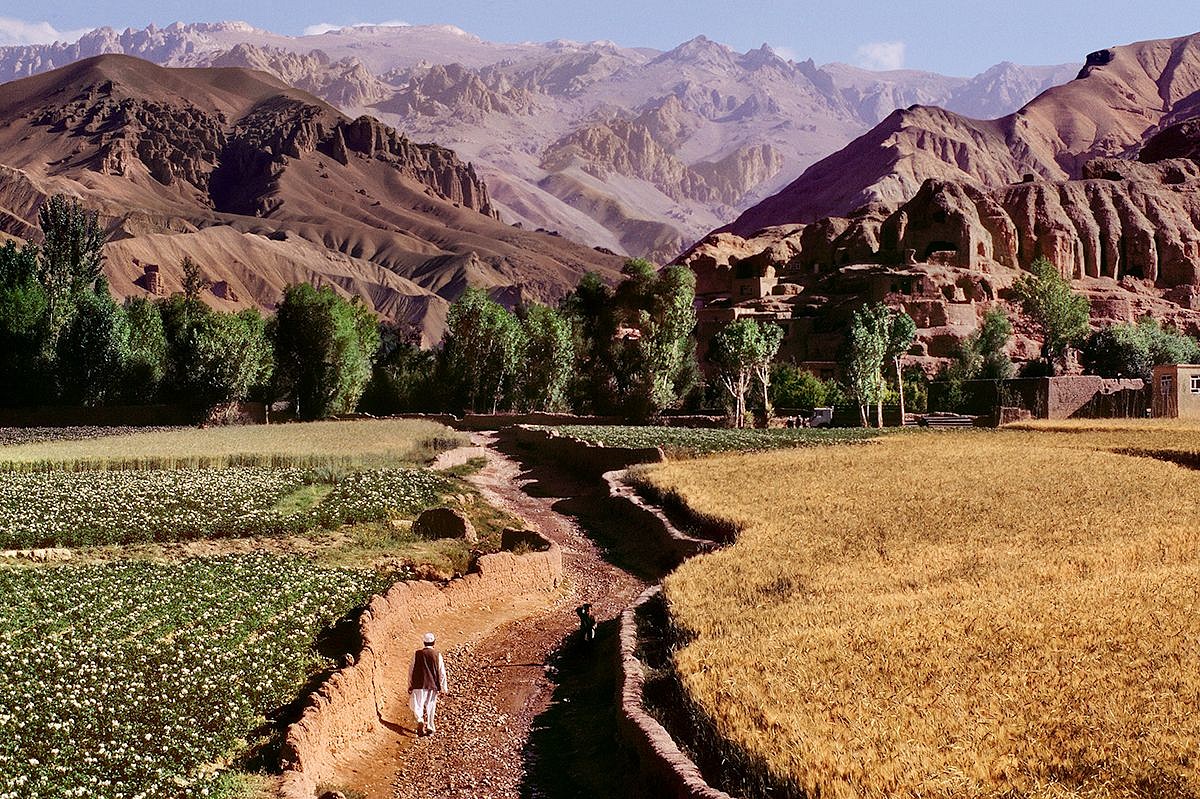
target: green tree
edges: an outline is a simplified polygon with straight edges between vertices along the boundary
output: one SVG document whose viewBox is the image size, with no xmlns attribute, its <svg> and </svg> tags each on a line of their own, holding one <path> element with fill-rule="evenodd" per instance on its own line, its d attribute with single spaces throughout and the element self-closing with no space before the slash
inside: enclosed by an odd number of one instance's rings
<svg viewBox="0 0 1200 799">
<path fill-rule="evenodd" d="M 62 398 L 67 403 L 93 406 L 107 403 L 119 395 L 121 380 L 129 354 L 129 328 L 123 312 L 110 295 L 106 284 L 101 281 L 94 291 L 85 291 L 73 300 L 74 310 L 60 334 L 56 343 L 59 384 Z"/>
<path fill-rule="evenodd" d="M 524 407 L 539 411 L 565 411 L 570 409 L 568 389 L 575 367 L 575 351 L 571 325 L 558 311 L 536 303 L 527 309 L 520 320 L 525 342 L 523 373 L 521 385 Z"/>
<path fill-rule="evenodd" d="M 129 333 L 129 346 L 124 375 L 124 393 L 127 400 L 136 403 L 150 403 L 158 400 L 160 388 L 166 373 L 168 361 L 168 344 L 162 318 L 158 307 L 147 299 L 138 297 L 127 300 L 124 307 Z"/>
<path fill-rule="evenodd" d="M 181 293 L 177 293 L 156 303 L 167 345 L 167 353 L 163 379 L 160 384 L 160 393 L 164 398 L 185 403 L 197 402 L 197 398 L 191 395 L 191 382 L 189 372 L 192 349 L 192 329 L 217 312 L 202 303 L 194 304 Z"/>
<path fill-rule="evenodd" d="M 267 322 L 256 310 L 251 309 L 234 314 L 211 312 L 194 319 L 188 330 L 188 338 L 183 358 L 185 368 L 187 399 L 198 407 L 209 408 L 221 404 L 245 400 L 270 381 L 275 366 Z"/>
<path fill-rule="evenodd" d="M 733 403 L 733 423 L 738 429 L 745 426 L 748 393 L 757 379 L 761 384 L 765 409 L 768 419 L 770 414 L 770 367 L 782 340 L 782 329 L 773 324 L 762 325 L 751 319 L 740 319 L 727 324 L 714 338 L 709 349 L 709 358 L 718 368 L 721 382 Z"/>
<path fill-rule="evenodd" d="M 1047 364 L 1056 369 L 1064 362 L 1070 349 L 1075 346 L 1088 334 L 1090 307 L 1087 298 L 1074 292 L 1069 281 L 1063 277 L 1050 261 L 1040 256 L 1032 263 L 1029 273 L 1022 276 L 1013 287 L 1013 296 L 1020 304 L 1022 310 L 1036 328 L 1043 341 L 1042 354 Z"/>
<path fill-rule="evenodd" d="M 39 221 L 44 240 L 41 250 L 39 277 L 47 297 L 47 346 L 53 348 L 59 333 L 70 318 L 75 300 L 91 290 L 102 274 L 103 252 L 106 236 L 100 226 L 97 213 L 84 208 L 79 199 L 54 194 L 39 210 Z"/>
<path fill-rule="evenodd" d="M 1081 347 L 1081 362 L 1087 372 L 1110 378 L 1125 377 L 1142 379 L 1148 381 L 1152 378 L 1153 367 L 1159 365 L 1195 362 L 1200 356 L 1200 344 L 1194 339 L 1172 328 L 1161 326 L 1153 317 L 1144 317 L 1135 325 L 1123 324 L 1113 325 L 1091 333 Z"/>
<path fill-rule="evenodd" d="M 315 288 L 307 283 L 287 287 L 276 313 L 274 329 L 275 349 L 280 384 L 292 401 L 300 418 L 318 418 L 354 410 L 371 377 L 373 362 L 380 345 L 380 337 L 376 318 L 358 298 L 347 302 L 329 287 Z"/>
<path fill-rule="evenodd" d="M 524 333 L 515 316 L 480 289 L 470 288 L 451 306 L 441 353 L 441 368 L 447 384 L 453 388 L 452 405 L 474 412 L 495 411 L 511 403 L 522 366 L 525 347 Z"/>
<path fill-rule="evenodd" d="M 1015 367 L 1007 351 L 1013 332 L 1011 321 L 1003 308 L 996 307 L 985 312 L 979 329 L 969 336 L 965 345 L 975 365 L 972 379 L 997 380 L 1011 379 L 1015 373 Z"/>
<path fill-rule="evenodd" d="M 620 413 L 633 418 L 645 418 L 680 405 L 697 384 L 700 376 L 695 360 L 694 328 L 695 276 L 689 268 L 672 266 L 659 270 L 643 259 L 630 259 L 622 269 L 624 279 L 613 289 L 595 274 L 587 274 L 563 303 L 561 308 L 573 327 L 578 368 L 572 392 L 576 409 L 600 413 Z"/>
<path fill-rule="evenodd" d="M 914 320 L 905 311 L 893 311 L 888 313 L 886 321 L 886 329 L 887 341 L 885 359 L 892 364 L 895 376 L 901 422 L 903 426 L 906 412 L 905 403 L 905 385 L 903 377 L 903 357 L 909 350 L 915 341 L 917 328 Z M 882 425 L 882 396 L 878 401 L 878 415 L 880 427 Z"/>
<path fill-rule="evenodd" d="M 642 391 L 648 416 L 669 408 L 676 407 L 691 388 L 691 382 L 694 377 L 695 346 L 692 337 L 696 322 L 695 309 L 695 274 L 690 268 L 670 265 L 658 273 L 650 285 L 648 311 L 641 326 L 642 336 L 637 340 L 643 349 L 646 368 L 644 375 L 646 379 Z"/>
<path fill-rule="evenodd" d="M 821 380 L 810 371 L 789 363 L 777 363 L 772 367 L 771 400 L 774 407 L 810 410 L 819 407 L 828 407 L 844 403 L 845 399 L 835 380 Z"/>
<path fill-rule="evenodd" d="M 193 308 L 202 302 L 203 291 L 208 288 L 210 283 L 203 275 L 201 268 L 189 255 L 185 255 L 181 263 L 182 278 L 181 282 L 183 297 Z"/>
<path fill-rule="evenodd" d="M 590 272 L 584 275 L 577 286 L 561 303 L 560 310 L 571 325 L 577 364 L 569 389 L 572 407 L 580 412 L 611 413 L 617 406 L 619 372 L 616 365 L 617 351 L 617 316 L 612 288 L 598 275 Z"/>
<path fill-rule="evenodd" d="M 359 404 L 360 410 L 377 415 L 442 410 L 441 401 L 435 379 L 436 353 L 420 346 L 420 336 L 414 332 L 381 322 L 379 327 L 381 342 L 370 381 Z"/>
<path fill-rule="evenodd" d="M 859 407 L 862 426 L 868 427 L 868 407 L 878 404 L 884 390 L 882 370 L 888 351 L 889 340 L 888 309 L 881 305 L 863 307 L 854 312 L 846 339 L 843 358 L 849 394 Z M 882 427 L 882 419 L 878 418 L 876 423 Z"/>
<path fill-rule="evenodd" d="M 18 249 L 10 240 L 0 251 L 0 406 L 35 404 L 51 401 L 52 387 L 48 385 L 46 364 L 42 356 L 42 342 L 45 332 L 47 298 L 38 278 L 39 261 L 37 248 L 30 244 Z"/>
<path fill-rule="evenodd" d="M 1012 324 L 1004 310 L 997 307 L 989 310 L 985 313 L 979 328 L 959 344 L 953 360 L 944 368 L 939 376 L 940 381 L 946 383 L 946 403 L 949 408 L 961 411 L 966 403 L 965 382 L 973 380 L 987 380 L 1000 381 L 1012 378 L 1016 371 L 1013 363 L 1007 353 L 1007 348 L 1012 336 Z"/>
</svg>

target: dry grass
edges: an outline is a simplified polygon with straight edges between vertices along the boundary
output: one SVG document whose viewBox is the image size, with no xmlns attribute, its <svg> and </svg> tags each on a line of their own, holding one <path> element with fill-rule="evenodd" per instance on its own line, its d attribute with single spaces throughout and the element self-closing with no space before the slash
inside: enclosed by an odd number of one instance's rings
<svg viewBox="0 0 1200 799">
<path fill-rule="evenodd" d="M 745 526 L 735 546 L 688 562 L 666 582 L 674 619 L 692 639 L 676 656 L 686 692 L 734 750 L 747 754 L 778 789 L 828 797 L 1127 797 L 1200 796 L 1200 471 L 1108 450 L 1148 448 L 1186 451 L 1200 444 L 1200 426 L 1067 424 L 1071 432 L 1001 431 L 885 438 L 862 447 L 786 451 L 662 465 L 649 473 L 661 489 L 679 492 L 700 512 L 728 517 Z"/>
<path fill-rule="evenodd" d="M 69 441 L 54 441 L 0 447 L 0 470 L 63 469 L 73 470 L 114 469 L 207 468 L 229 466 L 282 466 L 426 464 L 440 451 L 467 442 L 466 436 L 436 423 L 419 420 L 366 420 L 237 427 L 191 428 Z"/>
</svg>

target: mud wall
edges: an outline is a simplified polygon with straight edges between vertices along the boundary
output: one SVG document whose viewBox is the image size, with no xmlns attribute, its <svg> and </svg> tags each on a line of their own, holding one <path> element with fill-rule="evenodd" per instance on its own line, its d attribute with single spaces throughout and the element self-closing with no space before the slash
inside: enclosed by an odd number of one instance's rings
<svg viewBox="0 0 1200 799">
<path fill-rule="evenodd" d="M 287 729 L 281 755 L 281 796 L 285 799 L 313 799 L 317 785 L 333 778 L 336 758 L 357 740 L 382 730 L 380 711 L 384 696 L 402 694 L 408 686 L 382 686 L 379 681 L 387 666 L 410 659 L 422 632 L 439 627 L 438 618 L 445 614 L 489 606 L 512 596 L 556 593 L 563 579 L 561 549 L 535 532 L 547 548 L 521 555 L 505 552 L 481 556 L 477 570 L 444 586 L 424 581 L 397 583 L 385 593 L 374 597 L 359 620 L 362 650 L 353 654 L 353 660 L 332 675 L 318 690 L 312 693 L 299 719 Z"/>
<path fill-rule="evenodd" d="M 1055 420 L 1074 418 L 1120 418 L 1145 416 L 1144 382 L 1139 379 L 1110 379 L 1089 375 L 1066 375 L 1049 378 L 1017 378 L 1001 381 L 976 380 L 963 382 L 962 389 L 965 399 L 961 412 L 983 415 L 993 414 L 1001 407 L 1019 408 L 1028 411 L 1035 418 Z M 948 383 L 935 382 L 930 385 L 929 408 L 943 410 L 948 408 Z"/>
<path fill-rule="evenodd" d="M 567 467 L 582 473 L 600 475 L 608 472 L 621 470 L 637 464 L 665 462 L 666 458 L 661 448 L 608 447 L 561 434 L 556 431 L 519 425 L 514 433 L 517 444 L 533 449 L 539 456 L 555 460 Z"/>
<path fill-rule="evenodd" d="M 627 501 L 643 514 L 648 529 L 636 531 L 640 535 L 650 532 L 660 539 L 663 547 L 670 552 L 675 561 L 676 566 L 691 557 L 717 548 L 719 544 L 715 539 L 691 536 L 678 529 L 661 507 L 645 500 L 638 492 L 637 488 L 629 483 L 627 470 L 617 470 L 603 473 L 603 479 L 608 483 L 610 496 Z M 696 519 L 697 526 L 703 526 L 703 520 Z"/>
<path fill-rule="evenodd" d="M 706 782 L 697 766 L 680 748 L 667 730 L 647 712 L 643 703 L 645 680 L 644 664 L 638 659 L 638 627 L 636 615 L 641 607 L 655 598 L 662 586 L 654 586 L 641 595 L 637 601 L 622 613 L 620 631 L 620 696 L 621 712 L 619 720 L 624 737 L 637 751 L 644 777 L 657 789 L 656 796 L 668 799 L 733 799 L 730 795 L 712 787 Z"/>
</svg>

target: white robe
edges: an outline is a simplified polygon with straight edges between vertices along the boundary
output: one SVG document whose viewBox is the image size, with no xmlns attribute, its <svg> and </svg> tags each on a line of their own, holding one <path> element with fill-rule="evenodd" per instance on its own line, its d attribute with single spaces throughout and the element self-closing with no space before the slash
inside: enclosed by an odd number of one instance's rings
<svg viewBox="0 0 1200 799">
<path fill-rule="evenodd" d="M 410 691 L 410 708 L 417 722 L 424 723 L 430 731 L 435 730 L 434 719 L 439 693 L 449 691 L 448 683 L 443 658 L 439 653 L 438 658 L 438 674 L 440 685 L 438 690 L 416 689 Z M 416 665 L 416 655 L 414 655 L 413 663 L 410 667 L 410 675 Z"/>
</svg>

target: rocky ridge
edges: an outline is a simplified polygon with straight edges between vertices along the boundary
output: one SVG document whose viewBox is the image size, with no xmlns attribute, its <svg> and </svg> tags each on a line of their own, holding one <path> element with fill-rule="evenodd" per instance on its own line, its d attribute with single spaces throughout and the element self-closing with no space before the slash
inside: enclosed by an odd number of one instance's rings
<svg viewBox="0 0 1200 799">
<path fill-rule="evenodd" d="M 987 121 L 972 119 L 947 109 L 924 106 L 895 111 L 879 125 L 838 152 L 814 164 L 789 186 L 741 215 L 727 229 L 744 236 L 766 226 L 811 222 L 826 216 L 842 216 L 869 202 L 898 203 L 909 200 L 928 179 L 973 181 L 991 189 L 1022 181 L 1027 176 L 1058 181 L 1082 178 L 1087 164 L 1097 158 L 1133 158 L 1156 134 L 1174 124 L 1194 117 L 1200 108 L 1200 39 L 1199 35 L 1144 42 L 1092 52 L 1074 81 L 1049 89 L 1009 116 Z"/>
<path fill-rule="evenodd" d="M 797 181 L 692 248 L 679 260 L 692 266 L 705 299 L 701 338 L 732 318 L 747 316 L 778 322 L 787 329 L 787 355 L 818 370 L 832 367 L 850 311 L 865 301 L 884 301 L 908 311 L 921 328 L 912 356 L 931 370 L 951 356 L 989 308 L 1003 306 L 1015 319 L 1018 335 L 1012 352 L 1019 358 L 1037 357 L 1038 341 L 1012 301 L 1011 287 L 1036 258 L 1045 257 L 1090 300 L 1092 324 L 1129 323 L 1147 314 L 1193 334 L 1200 333 L 1200 72 L 1200 35 L 1109 48 L 1091 53 L 1075 81 L 1048 90 L 1010 116 L 990 121 L 973 120 L 941 108 L 919 107 L 898 111 L 842 150 L 810 167 Z"/>
<path fill-rule="evenodd" d="M 422 141 L 438 141 L 473 162 L 493 191 L 493 203 L 507 221 L 557 231 L 576 240 L 622 252 L 668 260 L 698 237 L 787 184 L 809 164 L 871 127 L 893 110 L 917 102 L 947 104 L 965 113 L 995 115 L 1009 111 L 1042 89 L 1066 79 L 1076 68 L 1001 65 L 975 78 L 953 78 L 912 71 L 873 73 L 851 67 L 784 60 L 767 46 L 741 53 L 700 36 L 668 52 L 566 41 L 513 45 L 486 42 L 449 26 L 350 28 L 317 36 L 286 37 L 238 23 L 209 23 L 120 31 L 99 28 L 71 44 L 0 48 L 0 80 L 22 77 L 101 53 L 126 53 L 171 66 L 228 66 L 263 70 L 356 116 L 368 113 Z"/>
</svg>

